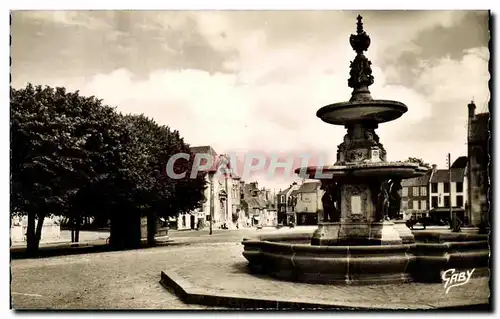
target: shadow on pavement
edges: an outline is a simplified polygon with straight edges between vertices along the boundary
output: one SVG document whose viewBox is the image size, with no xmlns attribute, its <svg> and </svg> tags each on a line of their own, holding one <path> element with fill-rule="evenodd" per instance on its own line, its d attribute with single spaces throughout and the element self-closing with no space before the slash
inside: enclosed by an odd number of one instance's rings
<svg viewBox="0 0 500 319">
<path fill-rule="evenodd" d="M 139 247 L 133 248 L 124 248 L 118 249 L 106 244 L 91 244 L 87 243 L 58 245 L 50 246 L 40 247 L 36 255 L 28 254 L 25 247 L 13 248 L 10 249 L 10 254 L 11 260 L 22 259 L 44 258 L 49 257 L 72 255 L 79 254 L 100 253 L 104 252 L 121 251 L 152 248 L 171 246 L 186 246 L 192 244 L 185 242 L 175 242 L 172 240 L 167 241 L 158 241 L 155 246 L 148 246 L 147 243 L 142 243 Z"/>
</svg>

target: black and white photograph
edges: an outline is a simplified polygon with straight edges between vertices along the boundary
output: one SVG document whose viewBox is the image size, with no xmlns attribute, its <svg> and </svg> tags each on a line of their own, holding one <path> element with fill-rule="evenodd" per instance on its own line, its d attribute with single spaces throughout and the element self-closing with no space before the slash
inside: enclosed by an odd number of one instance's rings
<svg viewBox="0 0 500 319">
<path fill-rule="evenodd" d="M 44 10 L 10 9 L 9 196 L 4 199 L 10 210 L 9 302 L 11 311 L 70 310 L 173 310 L 214 312 L 237 311 L 296 310 L 429 312 L 434 311 L 493 312 L 492 173 L 493 41 L 495 13 L 489 10 L 252 9 Z"/>
</svg>

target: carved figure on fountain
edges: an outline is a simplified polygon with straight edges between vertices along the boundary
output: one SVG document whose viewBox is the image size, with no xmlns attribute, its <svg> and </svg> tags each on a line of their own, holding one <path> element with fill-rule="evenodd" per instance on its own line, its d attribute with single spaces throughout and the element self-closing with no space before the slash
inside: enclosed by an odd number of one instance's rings
<svg viewBox="0 0 500 319">
<path fill-rule="evenodd" d="M 388 220 L 389 218 L 388 214 L 389 212 L 389 203 L 390 205 L 389 198 L 390 186 L 389 181 L 385 180 L 380 185 L 380 187 L 379 192 L 377 197 L 376 214 L 376 219 L 380 221 Z"/>
<path fill-rule="evenodd" d="M 335 182 L 323 182 L 321 187 L 325 192 L 322 198 L 323 210 L 324 212 L 323 221 L 328 222 L 336 222 L 340 221 L 341 213 L 338 208 L 338 204 L 340 201 L 340 189 L 339 185 Z"/>
<path fill-rule="evenodd" d="M 389 218 L 392 219 L 396 219 L 398 216 L 400 211 L 401 203 L 401 197 L 400 192 L 402 188 L 400 179 L 395 179 L 391 180 L 389 196 L 389 203 L 390 201 L 389 210 Z"/>
<path fill-rule="evenodd" d="M 363 54 L 358 54 L 353 61 L 350 62 L 350 77 L 348 80 L 348 86 L 352 88 L 356 88 L 367 87 L 374 83 L 374 77 L 372 76 L 371 63 Z"/>
</svg>

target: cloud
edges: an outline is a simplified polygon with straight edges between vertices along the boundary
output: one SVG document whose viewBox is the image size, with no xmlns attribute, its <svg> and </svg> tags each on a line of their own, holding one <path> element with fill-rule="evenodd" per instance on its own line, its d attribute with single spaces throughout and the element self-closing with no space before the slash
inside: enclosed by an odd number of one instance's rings
<svg viewBox="0 0 500 319">
<path fill-rule="evenodd" d="M 349 73 L 349 61 L 355 57 L 348 43 L 348 36 L 355 31 L 355 13 L 333 12 L 234 13 L 220 12 L 183 12 L 176 14 L 148 14 L 139 23 L 141 30 L 150 30 L 194 28 L 213 50 L 219 52 L 238 52 L 224 56 L 224 73 L 200 67 L 158 67 L 139 78 L 128 66 L 87 76 L 53 77 L 49 74 L 38 78 L 38 83 L 50 85 L 62 85 L 87 95 L 95 95 L 126 113 L 142 113 L 153 118 L 158 122 L 179 130 L 190 145 L 212 145 L 217 152 L 256 150 L 268 152 L 325 154 L 330 162 L 335 160 L 337 147 L 345 133 L 345 128 L 325 124 L 314 115 L 324 105 L 348 100 L 352 90 L 346 86 Z M 381 124 L 377 132 L 388 153 L 389 160 L 402 160 L 411 156 L 421 157 L 426 161 L 443 166 L 447 151 L 457 156 L 465 154 L 465 122 L 467 114 L 466 106 L 473 95 L 479 103 L 488 99 L 488 51 L 486 47 L 468 49 L 460 60 L 447 58 L 425 61 L 416 67 L 396 66 L 393 62 L 406 50 L 417 52 L 412 41 L 424 30 L 430 30 L 436 26 L 451 27 L 462 20 L 461 12 L 415 12 L 410 13 L 362 13 L 365 17 L 365 26 L 372 39 L 372 46 L 366 55 L 372 60 L 375 83 L 370 89 L 374 98 L 400 101 L 408 105 L 408 112 L 396 121 Z M 20 86 L 29 81 L 37 83 L 34 76 L 18 76 L 14 85 Z M 401 72 L 412 80 L 411 85 L 399 80 Z M 165 41 L 164 48 L 174 50 L 174 42 Z M 387 52 L 394 52 L 393 60 L 387 60 Z M 141 59 L 163 58 L 144 55 Z M 177 33 L 187 36 L 190 32 Z"/>
</svg>

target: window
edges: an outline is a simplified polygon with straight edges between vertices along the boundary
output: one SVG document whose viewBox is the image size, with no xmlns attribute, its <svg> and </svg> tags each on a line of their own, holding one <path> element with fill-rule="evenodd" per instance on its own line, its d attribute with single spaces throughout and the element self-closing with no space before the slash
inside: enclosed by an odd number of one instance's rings
<svg viewBox="0 0 500 319">
<path fill-rule="evenodd" d="M 414 200 L 413 203 L 413 208 L 414 210 L 418 210 L 419 208 L 419 202 L 418 200 Z"/>
<path fill-rule="evenodd" d="M 431 204 L 432 208 L 434 208 L 438 207 L 438 197 L 436 196 L 432 196 L 431 200 Z"/>
<path fill-rule="evenodd" d="M 431 192 L 433 193 L 437 193 L 438 191 L 438 184 L 436 183 L 431 183 Z"/>
<path fill-rule="evenodd" d="M 413 187 L 412 194 L 412 196 L 419 196 L 419 187 L 415 187 L 417 186 Z"/>
<path fill-rule="evenodd" d="M 408 187 L 403 187 L 402 192 L 402 196 L 404 197 L 408 197 Z"/>
<path fill-rule="evenodd" d="M 448 196 L 444 196 L 444 207 L 450 207 L 450 197 Z"/>
<path fill-rule="evenodd" d="M 458 195 L 457 197 L 456 195 L 456 206 L 461 207 L 463 207 L 463 197 L 462 195 Z"/>
<path fill-rule="evenodd" d="M 420 188 L 420 196 L 427 196 L 427 187 L 423 186 L 421 187 Z"/>
<path fill-rule="evenodd" d="M 456 192 L 459 193 L 463 192 L 463 182 L 457 182 L 456 185 Z"/>
<path fill-rule="evenodd" d="M 449 182 L 445 182 L 447 183 L 444 183 L 444 193 L 449 193 L 450 191 L 450 186 Z"/>
<path fill-rule="evenodd" d="M 421 200 L 420 203 L 420 208 L 421 210 L 425 210 L 427 209 L 426 202 L 425 200 Z"/>
<path fill-rule="evenodd" d="M 186 217 L 184 214 L 182 217 L 182 227 L 186 227 Z"/>
</svg>

